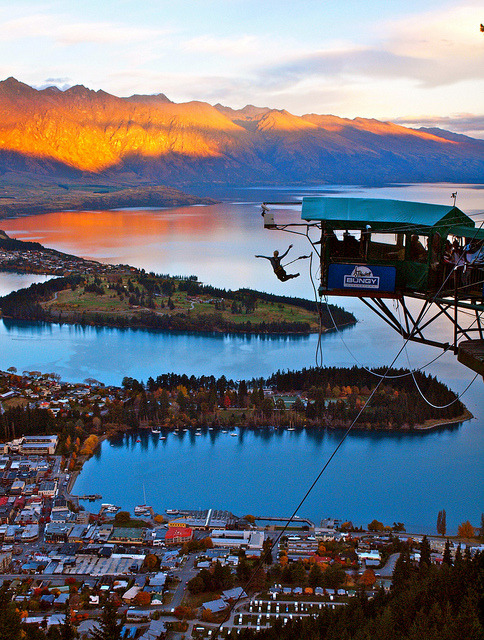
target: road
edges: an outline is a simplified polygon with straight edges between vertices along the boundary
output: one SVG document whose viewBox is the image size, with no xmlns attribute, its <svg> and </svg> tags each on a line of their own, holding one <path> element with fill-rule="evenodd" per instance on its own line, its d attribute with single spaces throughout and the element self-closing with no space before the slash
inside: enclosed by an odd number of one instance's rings
<svg viewBox="0 0 484 640">
<path fill-rule="evenodd" d="M 377 570 L 380 575 L 380 577 L 385 578 L 390 578 L 392 577 L 396 562 L 400 554 L 396 553 L 391 555 L 390 556 L 386 563 L 382 568 Z"/>
<path fill-rule="evenodd" d="M 177 573 L 177 577 L 181 580 L 177 586 L 169 608 L 173 609 L 180 605 L 186 592 L 186 583 L 198 573 L 197 569 L 193 566 L 197 557 L 198 556 L 190 554 L 184 564 Z"/>
</svg>

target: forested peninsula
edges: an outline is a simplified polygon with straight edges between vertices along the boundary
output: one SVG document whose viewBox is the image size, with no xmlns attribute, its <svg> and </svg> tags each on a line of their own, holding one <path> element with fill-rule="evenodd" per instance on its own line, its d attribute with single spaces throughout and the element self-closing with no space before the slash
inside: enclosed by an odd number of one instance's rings
<svg viewBox="0 0 484 640">
<path fill-rule="evenodd" d="M 144 382 L 125 376 L 120 387 L 107 387 L 97 380 L 87 379 L 84 384 L 60 383 L 60 375 L 26 371 L 19 375 L 13 366 L 6 372 L 0 372 L 0 394 L 5 397 L 0 415 L 0 438 L 57 433 L 60 438 L 60 451 L 66 456 L 82 450 L 82 443 L 92 435 L 114 434 L 119 431 L 145 429 L 172 431 L 179 429 L 202 430 L 222 430 L 236 427 L 270 432 L 275 429 L 345 429 L 354 423 L 354 430 L 407 433 L 418 429 L 461 422 L 472 417 L 453 391 L 435 378 L 422 372 L 414 372 L 415 380 L 408 370 L 400 369 L 387 371 L 388 379 L 375 389 L 385 369 L 344 368 L 336 367 L 304 369 L 300 371 L 278 371 L 268 378 L 255 378 L 244 380 L 166 373 Z M 77 449 L 71 448 L 78 437 Z"/>
<path fill-rule="evenodd" d="M 267 334 L 271 333 L 292 334 L 306 334 L 320 330 L 327 331 L 334 328 L 333 321 L 340 327 L 355 324 L 356 320 L 353 314 L 336 305 L 323 306 L 319 311 L 315 301 L 263 293 L 249 289 L 226 290 L 199 283 L 194 275 L 187 278 L 156 274 L 127 269 L 90 275 L 76 274 L 33 285 L 0 298 L 2 316 L 15 319 L 88 325 L 154 329 L 168 331 L 186 331 Z"/>
</svg>

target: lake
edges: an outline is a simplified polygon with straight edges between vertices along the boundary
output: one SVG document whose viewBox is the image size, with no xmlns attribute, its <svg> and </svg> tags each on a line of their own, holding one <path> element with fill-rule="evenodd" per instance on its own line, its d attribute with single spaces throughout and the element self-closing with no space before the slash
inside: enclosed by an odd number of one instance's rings
<svg viewBox="0 0 484 640">
<path fill-rule="evenodd" d="M 402 185 L 373 189 L 342 187 L 277 190 L 238 190 L 237 201 L 228 192 L 219 192 L 224 201 L 214 206 L 159 210 L 130 210 L 99 212 L 67 212 L 0 221 L 0 226 L 12 236 L 41 243 L 80 256 L 132 264 L 155 272 L 185 275 L 196 274 L 201 281 L 228 288 L 245 286 L 280 294 L 313 297 L 307 266 L 300 269 L 301 277 L 284 284 L 276 280 L 266 262 L 253 258 L 255 253 L 270 254 L 276 248 L 285 250 L 292 241 L 294 258 L 307 252 L 308 247 L 300 238 L 262 229 L 259 204 L 264 200 L 291 200 L 302 195 L 325 193 L 451 203 L 450 194 L 458 188 L 458 205 L 468 214 L 476 215 L 484 210 L 484 191 L 480 185 Z M 171 508 L 226 508 L 239 515 L 261 512 L 289 515 L 335 443 L 336 433 L 319 432 L 245 433 L 236 438 L 207 431 L 203 436 L 168 437 L 164 442 L 145 434 L 139 443 L 129 437 L 111 447 L 107 442 L 85 466 L 75 489 L 81 493 L 101 493 L 104 501 L 129 507 L 142 502 L 142 483 L 146 488 L 147 500 L 157 509 Z M 483 508 L 484 408 L 481 379 L 474 383 L 463 399 L 476 418 L 460 427 L 407 436 L 351 434 L 300 513 L 316 521 L 329 514 L 365 524 L 375 517 L 391 524 L 395 519 L 406 523 L 408 527 L 434 531 L 437 512 L 445 507 L 450 528 L 467 519 L 478 525 Z M 144 380 L 165 372 L 223 375 L 233 379 L 267 376 L 277 369 L 293 369 L 315 365 L 316 336 L 300 337 L 234 336 L 183 334 L 5 321 L 0 321 L 0 369 L 55 371 L 65 379 L 81 381 L 90 376 L 109 384 L 119 384 L 125 375 Z M 354 312 L 360 322 L 353 328 L 323 337 L 323 361 L 325 365 L 351 366 L 356 363 L 369 366 L 389 364 L 402 345 L 402 340 L 357 300 L 339 298 L 332 300 Z M 456 391 L 462 391 L 474 375 L 447 353 L 428 368 Z M 418 345 L 408 346 L 410 365 L 421 368 L 439 353 L 434 349 Z M 37 282 L 39 277 L 0 274 L 0 292 Z M 449 328 L 443 320 L 435 326 L 436 336 L 448 335 Z M 297 219 L 296 213 L 286 208 L 278 219 Z M 403 355 L 396 364 L 406 367 L 408 359 Z"/>
</svg>

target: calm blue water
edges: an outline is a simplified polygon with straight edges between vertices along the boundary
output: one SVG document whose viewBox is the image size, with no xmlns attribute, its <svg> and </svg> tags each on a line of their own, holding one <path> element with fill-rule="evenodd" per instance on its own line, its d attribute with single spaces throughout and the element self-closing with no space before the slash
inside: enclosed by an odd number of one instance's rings
<svg viewBox="0 0 484 640">
<path fill-rule="evenodd" d="M 110 444 L 105 442 L 96 456 L 86 464 L 75 488 L 80 493 L 102 493 L 104 502 L 111 502 L 130 508 L 143 501 L 143 483 L 147 501 L 160 511 L 166 508 L 226 508 L 241 516 L 246 513 L 288 515 L 295 507 L 336 443 L 337 434 L 320 432 L 245 433 L 237 438 L 209 431 L 198 438 L 187 433 L 161 441 L 148 434 Z M 263 231 L 257 203 L 265 199 L 291 199 L 294 192 L 268 194 L 246 191 L 245 202 L 224 202 L 220 205 L 172 210 L 65 213 L 2 221 L 2 228 L 15 237 L 34 240 L 77 255 L 127 263 L 162 273 L 197 274 L 203 280 L 223 287 L 247 286 L 272 292 L 311 297 L 311 286 L 306 266 L 300 278 L 282 285 L 253 255 L 288 246 L 289 238 L 281 233 Z M 316 520 L 332 514 L 364 525 L 375 517 L 387 523 L 403 521 L 410 530 L 434 531 L 438 510 L 446 508 L 449 530 L 467 518 L 477 525 L 484 510 L 483 479 L 484 439 L 484 409 L 482 380 L 477 380 L 463 399 L 477 418 L 457 428 L 406 436 L 351 434 L 299 514 Z M 298 369 L 315 363 L 316 336 L 302 338 L 171 334 L 132 330 L 0 322 L 0 369 L 56 371 L 65 379 L 81 381 L 90 376 L 109 384 L 119 384 L 125 375 L 144 380 L 164 372 L 223 375 L 235 379 L 267 376 L 277 369 Z M 357 300 L 335 300 L 354 312 L 360 323 L 340 334 L 326 334 L 323 343 L 323 364 L 340 366 L 389 364 L 403 341 Z M 404 185 L 371 190 L 343 189 L 348 194 L 446 203 L 455 185 Z M 457 391 L 462 391 L 473 376 L 450 355 L 445 355 L 428 369 Z M 484 192 L 480 187 L 459 186 L 461 209 L 474 214 L 484 209 Z M 433 348 L 410 345 L 408 351 L 411 366 L 423 366 L 439 353 Z M 0 274 L 0 291 L 5 292 L 38 281 L 37 277 Z M 449 328 L 443 321 L 435 325 L 435 336 L 448 336 Z M 304 242 L 292 240 L 296 256 L 308 251 Z M 408 359 L 403 354 L 396 364 L 406 367 Z M 290 210 L 279 214 L 290 218 Z"/>
<path fill-rule="evenodd" d="M 156 434 L 127 435 L 111 444 L 106 441 L 96 455 L 84 467 L 75 488 L 78 493 L 100 492 L 104 502 L 111 502 L 132 511 L 135 505 L 143 503 L 143 485 L 147 502 L 160 512 L 167 508 L 215 508 L 228 509 L 241 516 L 246 514 L 290 516 L 341 437 L 341 432 L 307 431 L 257 432 L 236 430 L 238 437 L 212 431 L 197 437 L 191 432 L 171 433 L 162 442 Z M 404 522 L 408 531 L 435 532 L 436 515 L 441 508 L 446 508 L 449 532 L 466 519 L 479 523 L 483 503 L 482 480 L 482 453 L 484 449 L 484 432 L 475 421 L 462 427 L 406 436 L 371 435 L 354 433 L 347 439 L 299 513 L 318 522 L 324 516 L 338 516 L 365 525 L 375 517 L 385 523 Z"/>
</svg>

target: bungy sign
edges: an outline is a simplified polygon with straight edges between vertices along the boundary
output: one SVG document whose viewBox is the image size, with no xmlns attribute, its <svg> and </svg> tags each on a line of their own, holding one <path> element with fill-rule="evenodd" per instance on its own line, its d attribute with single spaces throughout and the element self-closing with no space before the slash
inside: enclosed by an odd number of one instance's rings
<svg viewBox="0 0 484 640">
<path fill-rule="evenodd" d="M 390 266 L 373 266 L 349 264 L 330 264 L 328 270 L 327 288 L 331 290 L 366 291 L 367 292 L 386 292 L 391 293 L 395 291 L 396 269 Z"/>
</svg>

